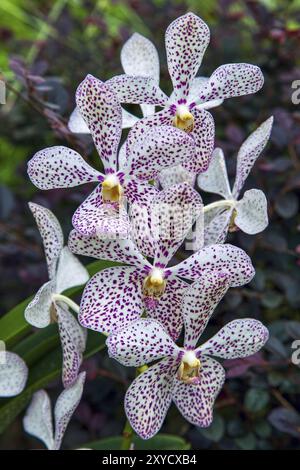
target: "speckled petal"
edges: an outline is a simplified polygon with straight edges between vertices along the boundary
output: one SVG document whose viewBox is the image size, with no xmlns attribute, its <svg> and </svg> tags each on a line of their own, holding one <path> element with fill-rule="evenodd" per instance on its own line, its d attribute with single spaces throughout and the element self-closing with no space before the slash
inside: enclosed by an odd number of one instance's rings
<svg viewBox="0 0 300 470">
<path fill-rule="evenodd" d="M 75 108 L 71 114 L 68 123 L 68 127 L 70 131 L 74 133 L 85 134 L 90 134 L 90 131 L 87 125 L 82 116 L 78 107 L 75 107 Z"/>
<path fill-rule="evenodd" d="M 182 183 L 186 183 L 193 187 L 195 182 L 196 176 L 195 174 L 188 171 L 181 165 L 177 165 L 172 167 L 163 169 L 159 175 L 159 182 L 164 190 L 169 188 L 177 184 Z"/>
<path fill-rule="evenodd" d="M 177 100 L 188 97 L 190 84 L 194 78 L 201 64 L 203 56 L 208 45 L 210 37 L 209 28 L 202 19 L 190 12 L 174 20 L 169 26 L 166 31 L 165 39 L 168 65 L 169 72 L 172 80 L 174 90 Z"/>
<path fill-rule="evenodd" d="M 76 94 L 76 103 L 82 115 L 90 130 L 94 143 L 103 162 L 106 173 L 116 172 L 117 157 L 117 153 L 122 131 L 122 111 L 121 106 L 116 96 L 107 84 L 105 84 L 91 75 L 88 75 L 81 83 L 77 89 Z"/>
<path fill-rule="evenodd" d="M 232 97 L 236 97 L 254 93 L 260 90 L 264 83 L 264 79 L 260 68 L 254 65 L 245 63 L 230 63 L 218 67 L 211 76 L 205 88 L 202 90 L 196 103 L 199 105 L 211 100 L 218 99 L 224 99 Z"/>
<path fill-rule="evenodd" d="M 177 362 L 173 358 L 168 358 L 163 360 L 151 367 L 136 378 L 127 391 L 125 398 L 125 409 L 127 417 L 132 427 L 139 436 L 143 439 L 149 439 L 159 432 L 171 403 L 171 392 L 175 373 L 178 366 Z"/>
<path fill-rule="evenodd" d="M 233 209 L 225 210 L 221 209 L 216 216 L 211 219 L 206 223 L 205 220 L 204 235 L 204 246 L 215 244 L 220 244 L 224 243 L 226 239 L 231 218 Z"/>
<path fill-rule="evenodd" d="M 232 321 L 223 327 L 218 333 L 197 349 L 197 355 L 211 355 L 222 358 L 229 359 L 241 358 L 249 356 L 259 351 L 264 345 L 268 339 L 269 335 L 267 328 L 259 321 L 254 319 L 238 319 Z"/>
<path fill-rule="evenodd" d="M 209 79 L 208 77 L 195 77 L 191 84 L 189 94 L 187 100 L 189 104 L 196 102 L 199 97 L 200 96 L 202 91 L 208 83 Z M 223 103 L 224 99 L 217 99 L 209 101 L 197 106 L 197 109 L 206 109 L 206 110 L 219 106 Z"/>
<path fill-rule="evenodd" d="M 171 278 L 173 279 L 168 279 L 165 291 L 153 309 L 148 306 L 147 311 L 148 316 L 159 321 L 164 327 L 172 339 L 176 341 L 180 335 L 183 327 L 182 305 L 182 301 L 184 293 L 188 289 L 188 284 L 178 278 Z"/>
<path fill-rule="evenodd" d="M 35 154 L 28 163 L 28 175 L 34 185 L 40 189 L 44 190 L 60 188 L 74 187 L 85 183 L 97 181 L 101 178 L 101 174 L 88 165 L 82 157 L 75 151 L 63 146 L 53 146 L 40 151 Z"/>
<path fill-rule="evenodd" d="M 177 407 L 186 420 L 192 424 L 201 427 L 207 427 L 211 424 L 213 417 L 213 407 L 215 400 L 219 393 L 225 381 L 225 372 L 222 366 L 216 361 L 207 357 L 201 358 L 200 383 L 196 384 L 187 384 L 176 379 L 173 388 L 172 397 Z"/>
<path fill-rule="evenodd" d="M 207 192 L 215 193 L 221 195 L 225 199 L 232 199 L 231 191 L 228 178 L 224 154 L 221 148 L 217 148 L 213 151 L 213 155 L 207 171 L 199 175 L 197 181 L 200 188 L 201 189 Z"/>
<path fill-rule="evenodd" d="M 177 275 L 186 279 L 195 280 L 205 273 L 212 270 L 222 272 L 226 272 L 231 287 L 235 287 L 243 285 L 249 282 L 253 277 L 255 273 L 251 260 L 247 254 L 241 249 L 229 244 L 225 244 L 223 245 L 211 245 L 202 249 L 195 253 L 185 260 L 174 267 L 168 268 L 171 273 Z"/>
<path fill-rule="evenodd" d="M 147 182 L 143 181 L 133 178 L 131 178 L 128 182 L 124 184 L 125 194 L 127 199 L 130 204 L 137 204 L 143 207 L 144 206 L 148 207 L 152 200 L 159 194 L 159 190 L 154 186 Z"/>
<path fill-rule="evenodd" d="M 62 377 L 64 388 L 71 386 L 76 381 L 82 361 L 82 353 L 84 352 L 86 344 L 86 330 L 83 329 L 73 315 L 62 302 L 56 302 L 55 304 L 61 343 L 63 355 L 63 368 Z"/>
<path fill-rule="evenodd" d="M 253 189 L 246 191 L 242 199 L 236 203 L 236 208 L 237 214 L 235 218 L 235 223 L 240 229 L 246 233 L 251 234 L 256 234 L 262 231 L 267 227 L 268 223 L 267 200 L 264 194 L 261 190 Z"/>
<path fill-rule="evenodd" d="M 148 77 L 139 75 L 128 75 L 124 74 L 113 77 L 106 82 L 106 83 L 114 92 L 121 103 L 138 104 L 146 104 L 163 106 L 168 102 L 168 98 L 162 91 L 153 77 Z"/>
<path fill-rule="evenodd" d="M 76 230 L 86 236 L 90 236 L 96 234 L 100 237 L 113 237 L 117 236 L 126 237 L 129 230 L 129 220 L 125 210 L 121 205 L 119 208 L 112 204 L 107 203 L 103 203 L 100 184 L 94 190 L 80 206 L 75 212 L 72 219 L 72 224 Z"/>
<path fill-rule="evenodd" d="M 50 310 L 52 302 L 52 296 L 55 292 L 55 281 L 49 281 L 42 286 L 36 294 L 33 299 L 26 308 L 24 314 L 26 321 L 30 324 L 38 328 L 43 328 L 48 326 L 51 321 Z"/>
<path fill-rule="evenodd" d="M 72 386 L 65 389 L 59 396 L 56 403 L 54 411 L 55 423 L 55 437 L 54 450 L 58 450 L 60 448 L 62 440 L 69 422 L 81 399 L 83 391 L 83 387 L 85 382 L 86 373 L 82 372 L 78 377 L 76 381 Z"/>
<path fill-rule="evenodd" d="M 67 246 L 65 246 L 62 251 L 59 259 L 56 277 L 56 289 L 57 293 L 62 292 L 72 287 L 79 286 L 85 284 L 89 279 L 89 275 L 87 270 L 77 258 L 71 252 Z"/>
<path fill-rule="evenodd" d="M 165 357 L 171 356 L 176 358 L 179 354 L 180 350 L 169 336 L 162 324 L 155 320 L 142 318 L 118 330 L 110 335 L 106 342 L 108 349 L 109 355 L 125 366 L 135 367 L 139 367 L 143 365 Z"/>
<path fill-rule="evenodd" d="M 131 236 L 138 248 L 140 252 L 149 257 L 154 257 L 154 240 L 151 228 L 151 205 L 154 199 L 159 193 L 158 189 L 154 186 L 146 182 L 132 178 L 125 186 L 125 194 L 130 204 L 130 208 L 129 212 L 131 227 Z"/>
<path fill-rule="evenodd" d="M 139 120 L 132 128 L 129 133 L 126 142 L 126 153 L 128 158 L 131 154 L 131 150 L 138 141 L 143 139 L 144 135 L 147 131 L 149 129 L 153 127 L 164 126 L 172 126 L 174 117 L 169 107 L 167 107 L 161 111 L 156 113 L 152 116 L 147 117 Z"/>
<path fill-rule="evenodd" d="M 48 395 L 45 390 L 40 390 L 35 393 L 34 394 L 31 402 L 28 408 L 24 417 L 23 422 L 24 430 L 29 434 L 41 440 L 46 446 L 48 450 L 53 450 L 54 444 L 53 428 L 51 406 L 50 400 Z"/>
<path fill-rule="evenodd" d="M 126 129 L 130 128 L 136 124 L 139 120 L 139 117 L 137 117 L 129 112 L 123 108 L 122 109 L 122 129 Z M 145 106 L 147 106 L 146 104 Z M 150 105 L 149 106 L 150 108 Z M 152 109 L 152 106 L 151 107 Z"/>
<path fill-rule="evenodd" d="M 176 165 L 185 162 L 188 158 L 192 158 L 195 152 L 195 142 L 193 138 L 186 133 L 172 126 L 159 126 L 148 130 L 144 133 L 143 138 L 138 139 L 132 147 L 127 162 L 130 173 L 141 179 L 149 180 L 157 177 L 160 171 L 164 168 Z"/>
<path fill-rule="evenodd" d="M 206 273 L 198 280 L 193 283 L 184 293 L 182 305 L 182 311 L 185 327 L 185 334 L 184 347 L 190 349 L 195 347 L 209 320 L 215 309 L 227 291 L 229 287 L 228 279 L 226 273 L 211 271 Z"/>
<path fill-rule="evenodd" d="M 134 33 L 126 42 L 123 46 L 121 52 L 121 62 L 125 73 L 129 75 L 148 76 L 152 77 L 158 85 L 159 81 L 159 59 L 157 51 L 155 47 L 151 41 L 138 33 Z M 154 114 L 155 108 L 151 105 L 141 105 L 144 117 L 146 116 Z"/>
<path fill-rule="evenodd" d="M 270 137 L 271 132 L 273 123 L 273 117 L 270 117 L 257 128 L 244 142 L 240 148 L 237 158 L 237 162 L 236 179 L 233 188 L 233 194 L 235 198 L 237 198 L 241 190 L 248 175 L 257 159 L 265 147 Z"/>
<path fill-rule="evenodd" d="M 195 222 L 202 213 L 203 209 L 203 205 L 201 197 L 192 187 L 185 183 L 182 183 L 160 192 L 156 199 L 154 200 L 152 209 L 155 223 L 158 233 L 155 250 L 154 265 L 159 267 L 166 266 L 176 252 Z"/>
<path fill-rule="evenodd" d="M 48 268 L 49 278 L 52 279 L 55 275 L 56 268 L 58 259 L 62 250 L 64 241 L 63 234 L 61 227 L 58 220 L 50 210 L 44 207 L 34 203 L 29 202 L 29 207 L 35 219 L 42 238 Z"/>
<path fill-rule="evenodd" d="M 204 110 L 193 109 L 194 120 L 194 128 L 192 134 L 191 134 L 195 141 L 196 146 L 195 153 L 190 155 L 182 165 L 189 171 L 197 174 L 207 170 L 212 157 L 214 147 L 215 135 L 215 127 L 212 115 L 208 111 Z"/>
<path fill-rule="evenodd" d="M 151 266 L 139 251 L 133 242 L 129 239 L 103 240 L 96 236 L 92 237 L 86 237 L 74 230 L 70 233 L 68 246 L 73 253 L 77 254 L 110 261 L 115 261 L 131 265 L 142 268 L 146 265 Z"/>
<path fill-rule="evenodd" d="M 28 375 L 28 370 L 26 364 L 23 359 L 16 354 L 5 350 L 0 350 L 0 398 L 8 397 L 12 397 L 20 394 L 23 390 L 26 384 L 27 379 Z"/>
<path fill-rule="evenodd" d="M 80 308 L 79 321 L 85 327 L 100 332 L 109 333 L 129 323 L 138 319 L 143 314 L 142 289 L 142 277 L 138 270 L 132 267 L 112 267 L 99 272 L 93 276 L 85 288 L 82 296 Z"/>
<path fill-rule="evenodd" d="M 80 112 L 77 106 L 72 113 L 69 119 L 68 126 L 71 132 L 81 134 L 90 134 L 90 131 L 86 123 L 80 113 Z M 139 119 L 124 109 L 122 107 L 122 127 L 123 129 L 127 128 L 131 128 Z"/>
</svg>

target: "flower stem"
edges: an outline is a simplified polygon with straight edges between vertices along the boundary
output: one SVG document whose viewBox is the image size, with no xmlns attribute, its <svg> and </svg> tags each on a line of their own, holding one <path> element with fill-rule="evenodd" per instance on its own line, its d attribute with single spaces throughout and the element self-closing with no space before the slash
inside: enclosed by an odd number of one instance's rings
<svg viewBox="0 0 300 470">
<path fill-rule="evenodd" d="M 204 213 L 216 208 L 231 208 L 235 205 L 236 201 L 232 199 L 227 199 L 223 200 L 217 201 L 207 205 L 203 208 Z"/>
<path fill-rule="evenodd" d="M 66 296 L 59 294 L 53 294 L 52 298 L 53 298 L 54 301 L 60 301 L 65 303 L 66 304 L 74 311 L 78 314 L 80 309 L 79 305 Z"/>
<path fill-rule="evenodd" d="M 121 450 L 130 450 L 132 442 L 132 439 L 134 435 L 134 432 L 130 424 L 129 420 L 127 420 L 125 426 L 123 430 L 122 437 L 123 435 L 121 446 Z"/>
<path fill-rule="evenodd" d="M 124 427 L 122 435 L 123 437 L 121 445 L 121 450 L 130 450 L 131 448 L 132 442 L 134 435 L 134 431 L 131 426 L 129 421 L 127 418 L 127 420 Z M 148 369 L 148 365 L 144 365 L 142 366 L 137 368 L 136 371 L 136 377 L 137 377 Z"/>
</svg>

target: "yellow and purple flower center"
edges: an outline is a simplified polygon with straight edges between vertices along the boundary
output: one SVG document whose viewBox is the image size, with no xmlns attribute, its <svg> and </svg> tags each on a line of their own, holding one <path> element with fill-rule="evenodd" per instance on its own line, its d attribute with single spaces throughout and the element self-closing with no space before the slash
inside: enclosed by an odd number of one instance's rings
<svg viewBox="0 0 300 470">
<path fill-rule="evenodd" d="M 190 111 L 188 106 L 184 104 L 181 104 L 176 107 L 176 112 L 173 121 L 173 125 L 178 128 L 188 133 L 192 132 L 194 128 L 194 117 L 192 113 Z"/>
<path fill-rule="evenodd" d="M 123 197 L 124 191 L 119 179 L 116 174 L 111 174 L 107 176 L 106 177 L 102 183 L 102 195 L 103 201 L 114 203 L 121 203 Z"/>
<path fill-rule="evenodd" d="M 177 372 L 177 378 L 185 383 L 190 384 L 195 384 L 199 382 L 199 376 L 201 367 L 201 363 L 199 359 L 195 355 L 194 351 L 186 351 L 182 357 L 181 362 L 179 368 Z"/>
<path fill-rule="evenodd" d="M 144 279 L 143 284 L 143 294 L 147 297 L 156 299 L 160 298 L 163 294 L 165 290 L 166 286 L 166 279 L 164 278 L 164 274 L 162 270 L 158 268 L 153 268 L 149 275 Z"/>
</svg>

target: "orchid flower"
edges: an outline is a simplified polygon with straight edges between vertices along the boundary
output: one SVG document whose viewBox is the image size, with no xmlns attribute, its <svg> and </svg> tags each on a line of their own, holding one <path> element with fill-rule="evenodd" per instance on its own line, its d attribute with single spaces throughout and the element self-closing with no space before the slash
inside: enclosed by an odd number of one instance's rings
<svg viewBox="0 0 300 470">
<path fill-rule="evenodd" d="M 49 279 L 39 290 L 33 299 L 25 309 L 25 318 L 28 323 L 38 328 L 45 328 L 52 322 L 57 322 L 63 351 L 63 380 L 64 386 L 68 386 L 76 380 L 82 360 L 82 353 L 84 352 L 86 343 L 86 332 L 78 323 L 73 314 L 69 311 L 68 305 L 78 314 L 78 306 L 69 298 L 60 294 L 64 291 L 70 288 L 84 284 L 88 281 L 89 277 L 87 270 L 71 252 L 67 246 L 64 247 L 63 234 L 58 220 L 50 210 L 33 203 L 28 204 L 35 218 L 43 240 L 44 247 L 48 269 Z"/>
<path fill-rule="evenodd" d="M 177 346 L 161 323 L 152 319 L 141 319 L 112 333 L 107 340 L 109 354 L 123 365 L 138 367 L 159 360 L 136 378 L 130 386 L 125 397 L 125 409 L 129 422 L 137 434 L 144 439 L 150 439 L 160 430 L 172 401 L 188 422 L 200 427 L 207 427 L 212 423 L 214 402 L 222 387 L 225 379 L 225 372 L 221 364 L 210 356 L 227 359 L 242 358 L 254 354 L 264 345 L 268 338 L 268 330 L 256 319 L 240 319 L 232 321 L 226 325 L 210 339 L 200 346 L 197 346 L 198 340 L 202 334 L 216 306 L 225 293 L 228 286 L 228 278 L 226 273 L 211 271 L 190 286 L 185 292 L 181 305 L 185 328 L 184 347 Z"/>
<path fill-rule="evenodd" d="M 75 382 L 69 387 L 64 390 L 59 396 L 56 402 L 54 410 L 55 429 L 53 432 L 53 424 L 50 399 L 46 391 L 40 390 L 34 394 L 23 421 L 23 425 L 26 432 L 41 440 L 49 450 L 59 450 L 68 424 L 82 397 L 84 383 L 86 374 L 82 371 L 78 376 Z"/>
<path fill-rule="evenodd" d="M 127 41 L 124 45 L 121 52 L 121 62 L 125 73 L 129 75 L 135 75 L 148 77 L 152 77 L 157 85 L 159 84 L 159 59 L 157 51 L 155 47 L 151 41 L 138 33 L 134 33 Z M 90 132 L 89 128 L 83 118 L 78 107 L 76 107 L 70 117 L 68 126 L 72 133 L 78 133 L 89 134 Z M 122 108 L 122 128 L 130 128 L 140 119 Z M 141 104 L 141 108 L 143 117 L 153 115 L 155 111 L 155 106 L 150 104 Z"/>
<path fill-rule="evenodd" d="M 250 259 L 242 250 L 231 245 L 213 245 L 198 251 L 185 260 L 175 266 L 168 267 L 169 262 L 179 247 L 203 208 L 199 194 L 186 184 L 182 184 L 160 193 L 157 199 L 158 206 L 171 210 L 181 208 L 181 212 L 177 212 L 173 215 L 171 233 L 166 236 L 160 235 L 155 241 L 153 264 L 145 258 L 131 239 L 121 240 L 101 240 L 96 237 L 85 237 L 75 231 L 71 232 L 69 240 L 69 249 L 77 254 L 123 263 L 127 266 L 112 267 L 101 271 L 91 278 L 84 290 L 81 302 L 79 318 L 81 324 L 88 328 L 108 334 L 112 331 L 138 319 L 145 309 L 150 316 L 159 319 L 174 339 L 179 336 L 182 326 L 182 318 L 180 305 L 183 293 L 188 285 L 184 280 L 194 280 L 213 269 L 228 273 L 228 282 L 230 286 L 240 286 L 250 281 L 254 274 Z M 166 233 L 168 222 L 168 214 L 163 211 L 161 234 Z"/>
<path fill-rule="evenodd" d="M 23 359 L 15 353 L 1 350 L 0 353 L 0 398 L 12 397 L 20 394 L 24 389 L 27 381 L 28 375 L 28 369 Z"/>
<path fill-rule="evenodd" d="M 89 75 L 78 87 L 76 94 L 77 104 L 81 113 L 89 127 L 97 150 L 103 162 L 105 174 L 100 173 L 88 165 L 78 153 L 65 147 L 51 147 L 37 153 L 30 161 L 28 167 L 28 173 L 32 182 L 41 189 L 48 189 L 77 186 L 84 183 L 93 182 L 99 182 L 94 190 L 75 212 L 72 222 L 77 231 L 85 235 L 93 235 L 110 236 L 118 234 L 126 237 L 131 228 L 128 215 L 123 205 L 124 197 L 132 204 L 137 203 L 145 207 L 157 193 L 157 189 L 147 182 L 154 179 L 163 168 L 181 163 L 193 157 L 195 146 L 193 139 L 185 133 L 171 126 L 163 126 L 148 130 L 132 147 L 131 153 L 124 157 L 124 151 L 117 158 L 117 151 L 121 136 L 122 126 L 121 106 L 115 95 L 106 84 Z"/>
<path fill-rule="evenodd" d="M 138 121 L 133 127 L 129 135 L 129 143 L 133 142 L 138 134 L 147 126 L 153 126 L 169 124 L 191 133 L 198 125 L 197 121 L 202 120 L 209 114 L 205 109 L 219 105 L 226 98 L 235 97 L 255 93 L 263 86 L 263 76 L 260 69 L 256 66 L 243 63 L 221 65 L 209 78 L 195 77 L 200 66 L 210 39 L 209 28 L 202 19 L 190 12 L 174 20 L 167 29 L 165 39 L 168 67 L 174 90 L 169 98 L 160 90 L 154 78 L 136 75 L 132 73 L 138 59 L 133 52 L 127 61 L 132 61 L 131 70 L 131 75 L 122 75 L 114 77 L 106 82 L 113 88 L 122 103 L 139 103 L 161 106 L 163 110 L 151 116 Z M 132 39 L 132 45 L 136 42 Z"/>
<path fill-rule="evenodd" d="M 245 192 L 243 197 L 239 199 L 240 193 L 249 174 L 254 164 L 266 145 L 269 139 L 273 122 L 273 117 L 270 118 L 264 122 L 245 140 L 240 149 L 237 156 L 236 176 L 232 191 L 229 184 L 224 155 L 221 149 L 215 149 L 211 163 L 208 170 L 204 173 L 198 176 L 198 184 L 201 189 L 208 192 L 216 193 L 222 196 L 224 200 L 218 201 L 205 207 L 206 212 L 213 210 L 215 217 L 208 219 L 205 236 L 207 243 L 221 243 L 225 240 L 228 229 L 233 230 L 237 227 L 248 234 L 256 234 L 264 230 L 268 224 L 267 203 L 266 197 L 262 191 L 257 189 L 252 189 Z"/>
</svg>

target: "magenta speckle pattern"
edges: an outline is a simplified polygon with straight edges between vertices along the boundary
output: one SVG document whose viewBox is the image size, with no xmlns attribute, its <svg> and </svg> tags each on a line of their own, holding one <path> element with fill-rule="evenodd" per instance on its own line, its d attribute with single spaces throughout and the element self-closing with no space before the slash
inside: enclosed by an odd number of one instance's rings
<svg viewBox="0 0 300 470">
<path fill-rule="evenodd" d="M 254 164 L 261 153 L 265 147 L 270 137 L 271 132 L 273 123 L 273 116 L 260 125 L 245 141 L 242 145 L 238 153 L 237 160 L 236 179 L 233 188 L 233 195 L 237 198 Z"/>
<path fill-rule="evenodd" d="M 64 188 L 77 186 L 85 183 L 98 181 L 101 174 L 86 163 L 84 159 L 75 151 L 66 147 L 60 146 L 54 146 L 38 152 L 34 155 L 28 163 L 28 175 L 33 184 L 40 189 L 45 190 L 59 188 Z"/>
<path fill-rule="evenodd" d="M 212 271 L 206 273 L 198 280 L 193 283 L 189 288 L 185 290 L 182 303 L 182 311 L 185 329 L 185 336 L 184 345 L 186 349 L 194 349 L 201 335 L 205 329 L 209 320 L 215 309 L 227 291 L 229 286 L 226 273 Z"/>
<path fill-rule="evenodd" d="M 264 81 L 263 75 L 259 67 L 251 64 L 243 63 L 224 64 L 217 68 L 211 76 L 207 84 L 201 92 L 202 94 L 199 98 L 199 102 L 202 103 L 216 99 L 224 99 L 232 97 L 236 97 L 245 95 L 255 93 L 262 88 Z"/>
<path fill-rule="evenodd" d="M 93 276 L 86 286 L 81 300 L 79 320 L 84 327 L 100 332 L 109 333 L 135 320 L 139 319 L 143 312 L 142 289 L 141 275 L 134 267 L 112 267 L 99 272 Z"/>
<path fill-rule="evenodd" d="M 178 18 L 170 24 L 166 31 L 165 40 L 169 73 L 171 77 L 175 93 L 177 100 L 188 97 L 191 82 L 194 78 L 201 64 L 204 53 L 209 43 L 210 37 L 209 28 L 203 20 L 190 12 Z"/>
<path fill-rule="evenodd" d="M 195 143 L 192 137 L 186 133 L 172 126 L 161 126 L 151 128 L 144 132 L 142 136 L 140 135 L 138 140 L 132 145 L 128 159 L 128 164 L 131 173 L 140 179 L 148 180 L 155 179 L 163 168 L 179 164 L 192 157 L 195 152 Z"/>
<path fill-rule="evenodd" d="M 225 372 L 222 366 L 216 361 L 211 358 L 205 356 L 201 357 L 201 363 L 200 382 L 194 385 L 186 384 L 175 378 L 172 390 L 172 398 L 178 409 L 188 422 L 200 427 L 207 427 L 211 424 L 213 417 L 213 407 L 215 400 L 219 393 L 225 381 Z"/>
<path fill-rule="evenodd" d="M 71 386 L 76 381 L 82 361 L 82 354 L 85 350 L 86 336 L 84 331 L 75 318 L 62 303 L 57 303 L 55 304 L 57 314 L 59 331 L 63 354 L 63 370 L 62 377 L 64 388 Z"/>
<path fill-rule="evenodd" d="M 105 168 L 105 173 L 111 173 L 116 171 L 118 146 L 120 142 L 122 129 L 122 109 L 119 101 L 114 93 L 108 85 L 103 83 L 91 75 L 88 75 L 85 79 L 79 86 L 76 92 L 76 102 L 81 114 L 89 128 L 95 145 L 102 160 Z"/>
<path fill-rule="evenodd" d="M 145 265 L 151 266 L 141 254 L 130 239 L 117 239 L 110 240 L 106 239 L 102 239 L 96 236 L 91 237 L 87 237 L 73 230 L 70 234 L 68 244 L 69 248 L 73 253 L 98 259 L 114 261 L 131 265 L 143 269 Z"/>
<path fill-rule="evenodd" d="M 122 328 L 110 335 L 106 342 L 110 355 L 124 365 L 132 367 L 138 367 L 161 358 L 169 356 L 176 358 L 180 351 L 161 324 L 155 320 L 141 319 L 131 324 L 129 328 Z"/>
<path fill-rule="evenodd" d="M 98 185 L 94 190 L 78 208 L 75 212 L 72 219 L 72 224 L 76 230 L 86 236 L 96 235 L 104 237 L 115 236 L 117 235 L 124 237 L 130 232 L 130 223 L 127 213 L 123 207 L 105 202 L 103 202 L 101 192 L 101 185 Z"/>
<path fill-rule="evenodd" d="M 175 341 L 178 339 L 182 331 L 183 326 L 182 303 L 183 297 L 189 285 L 179 278 L 168 279 L 164 295 L 155 304 L 153 309 L 148 304 L 147 312 L 149 317 L 155 319 L 164 325 L 170 336 Z"/>
<path fill-rule="evenodd" d="M 196 146 L 194 154 L 183 163 L 184 168 L 190 172 L 197 174 L 201 173 L 207 170 L 212 157 L 215 141 L 215 127 L 213 117 L 208 111 L 204 110 L 194 109 L 192 112 L 195 119 L 193 132 L 191 134 L 195 141 Z"/>
<path fill-rule="evenodd" d="M 199 194 L 191 186 L 186 183 L 181 183 L 168 189 L 161 191 L 154 201 L 152 210 L 159 225 L 159 235 L 156 241 L 154 263 L 155 267 L 161 265 L 166 266 L 178 249 L 195 222 L 202 212 L 203 208 L 202 200 Z"/>
<path fill-rule="evenodd" d="M 131 425 L 141 438 L 148 439 L 152 437 L 158 432 L 162 425 L 168 410 L 171 404 L 172 398 L 171 394 L 174 378 L 178 364 L 171 358 L 167 358 L 154 365 L 136 378 L 127 391 L 125 398 L 125 410 Z"/>
<path fill-rule="evenodd" d="M 227 273 L 229 282 L 231 287 L 235 287 L 243 285 L 249 282 L 253 277 L 255 272 L 249 256 L 241 249 L 229 244 L 222 245 L 211 245 L 202 249 L 195 253 L 185 260 L 174 267 L 169 268 L 172 274 L 187 279 L 194 280 L 198 278 L 203 274 L 212 270 Z"/>
<path fill-rule="evenodd" d="M 62 230 L 58 220 L 50 210 L 44 207 L 34 203 L 29 203 L 29 207 L 35 219 L 40 233 L 42 238 L 48 268 L 49 278 L 52 279 L 54 278 L 56 269 L 57 261 L 60 255 L 61 251 L 63 247 L 64 241 Z"/>
<path fill-rule="evenodd" d="M 142 104 L 146 103 L 148 104 L 164 106 L 169 98 L 160 90 L 156 80 L 152 77 L 148 76 L 128 75 L 124 74 L 124 75 L 115 76 L 106 82 L 106 83 L 116 95 L 118 99 L 121 103 Z"/>
<path fill-rule="evenodd" d="M 254 319 L 238 319 L 232 321 L 226 325 L 213 337 L 197 349 L 198 355 L 205 354 L 211 355 L 222 358 L 231 359 L 246 357 L 256 353 L 261 349 L 268 339 L 269 335 L 267 328 L 260 322 Z"/>
</svg>

